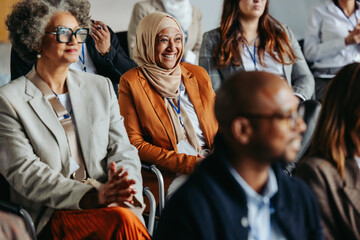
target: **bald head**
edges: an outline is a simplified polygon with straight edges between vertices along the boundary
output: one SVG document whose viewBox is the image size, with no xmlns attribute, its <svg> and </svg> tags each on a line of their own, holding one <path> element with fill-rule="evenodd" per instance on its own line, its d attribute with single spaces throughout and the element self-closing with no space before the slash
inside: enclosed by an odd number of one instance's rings
<svg viewBox="0 0 360 240">
<path fill-rule="evenodd" d="M 228 79 L 222 86 L 220 90 L 217 94 L 215 105 L 215 113 L 221 129 L 228 128 L 236 117 L 242 114 L 252 113 L 263 114 L 270 114 L 277 110 L 280 99 L 278 99 L 280 94 L 292 94 L 292 89 L 288 86 L 287 82 L 276 75 L 265 72 L 238 72 Z"/>
</svg>

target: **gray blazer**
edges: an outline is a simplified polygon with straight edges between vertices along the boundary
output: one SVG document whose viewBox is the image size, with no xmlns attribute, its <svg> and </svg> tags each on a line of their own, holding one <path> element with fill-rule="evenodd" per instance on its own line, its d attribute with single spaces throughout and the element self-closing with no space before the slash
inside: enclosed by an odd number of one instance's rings
<svg viewBox="0 0 360 240">
<path fill-rule="evenodd" d="M 300 47 L 296 39 L 290 29 L 286 28 L 290 39 L 293 50 L 298 59 L 293 65 L 283 65 L 283 67 L 286 79 L 289 85 L 293 87 L 295 94 L 298 94 L 304 97 L 306 100 L 311 98 L 314 92 L 315 82 L 310 70 L 306 62 Z M 213 88 L 216 92 L 220 87 L 222 81 L 231 75 L 237 72 L 241 71 L 245 71 L 243 66 L 234 66 L 231 62 L 227 68 L 220 70 L 216 68 L 215 60 L 213 56 L 214 50 L 216 46 L 220 40 L 220 34 L 219 29 L 215 29 L 208 32 L 204 33 L 203 40 L 200 51 L 199 61 L 199 65 L 206 69 L 210 76 Z"/>
<path fill-rule="evenodd" d="M 24 206 L 30 213 L 36 225 L 38 234 L 50 218 L 54 209 L 79 209 L 79 201 L 92 186 L 70 179 L 70 156 L 65 132 L 50 104 L 30 80 L 23 76 L 0 88 L 0 144 L 1 162 L 0 171 L 10 184 L 11 201 Z M 109 79 L 96 75 L 70 70 L 66 81 L 72 105 L 73 114 L 84 160 L 89 176 L 101 182 L 107 181 L 108 166 L 113 160 L 118 167 L 122 166 L 129 171 L 129 177 L 136 181 L 137 199 L 142 203 L 142 180 L 140 171 L 141 166 L 136 148 L 130 144 L 123 122 L 123 117 L 120 116 L 118 103 L 111 83 Z"/>
<path fill-rule="evenodd" d="M 296 175 L 306 181 L 314 192 L 318 201 L 321 213 L 322 223 L 326 239 L 330 240 L 343 239 L 351 240 L 360 239 L 360 172 L 359 167 L 354 159 L 350 158 L 345 160 L 345 179 L 343 180 L 337 170 L 336 166 L 329 161 L 325 159 L 314 157 L 306 159 L 299 164 L 296 170 Z"/>
</svg>

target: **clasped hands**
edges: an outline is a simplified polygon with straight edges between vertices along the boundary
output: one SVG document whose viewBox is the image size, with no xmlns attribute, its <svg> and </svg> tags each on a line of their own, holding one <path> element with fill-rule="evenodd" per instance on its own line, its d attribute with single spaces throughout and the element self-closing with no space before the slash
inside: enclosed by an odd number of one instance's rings
<svg viewBox="0 0 360 240">
<path fill-rule="evenodd" d="M 349 31 L 349 35 L 345 38 L 345 43 L 346 45 L 359 44 L 360 42 L 360 23 L 358 24 L 357 24 L 355 28 L 351 31 Z"/>
<path fill-rule="evenodd" d="M 113 161 L 110 165 L 109 172 L 108 181 L 102 185 L 98 191 L 98 201 L 100 205 L 110 206 L 119 206 L 126 207 L 125 202 L 132 204 L 134 203 L 133 198 L 136 192 L 133 186 L 136 182 L 132 179 L 128 179 L 128 172 L 123 170 L 122 166 L 118 171 L 116 165 Z"/>
</svg>

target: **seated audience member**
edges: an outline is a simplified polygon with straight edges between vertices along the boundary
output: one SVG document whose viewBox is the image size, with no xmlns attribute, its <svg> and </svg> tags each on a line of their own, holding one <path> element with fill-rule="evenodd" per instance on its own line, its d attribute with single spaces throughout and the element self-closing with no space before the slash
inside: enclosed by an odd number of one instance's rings
<svg viewBox="0 0 360 240">
<path fill-rule="evenodd" d="M 24 223 L 23 219 L 20 218 L 20 217 L 0 210 L 0 239 L 5 240 L 29 240 L 31 239 Z"/>
<path fill-rule="evenodd" d="M 313 9 L 310 15 L 305 37 L 304 42 L 304 54 L 307 60 L 311 62 L 315 78 L 315 83 L 316 99 L 321 101 L 331 78 L 335 76 L 336 72 L 346 65 L 351 63 L 360 61 L 360 26 L 359 22 L 360 12 L 359 10 L 360 4 L 354 0 L 328 0 Z"/>
<path fill-rule="evenodd" d="M 87 0 L 62 0 L 58 1 L 38 0 L 25 0 L 16 4 L 6 22 L 14 49 L 24 58 L 37 63 L 29 73 L 0 88 L 0 151 L 2 155 L 0 171 L 10 185 L 10 195 L 11 201 L 23 206 L 32 216 L 40 239 L 108 239 L 115 236 L 116 239 L 149 239 L 149 235 L 141 222 L 129 209 L 140 215 L 142 211 L 142 180 L 140 170 L 141 166 L 136 150 L 129 142 L 113 89 L 110 80 L 98 75 L 69 70 L 69 65 L 77 60 L 81 45 L 86 39 L 90 22 L 88 15 L 90 5 Z"/>
<path fill-rule="evenodd" d="M 296 170 L 296 175 L 300 177 L 307 182 L 316 194 L 320 208 L 322 223 L 326 239 L 360 239 L 360 209 L 358 196 L 360 196 L 360 96 L 358 93 L 360 86 L 360 63 L 353 63 L 341 69 L 330 83 L 323 100 L 324 100 L 322 111 L 319 120 L 310 148 L 308 156 L 301 161 Z"/>
<path fill-rule="evenodd" d="M 178 190 L 166 205 L 154 236 L 155 240 L 166 239 L 174 239 L 239 240 L 257 239 L 261 240 L 278 239 L 304 240 L 309 239 L 322 239 L 322 231 L 320 225 L 320 218 L 315 197 L 307 185 L 296 178 L 291 178 L 283 173 L 279 165 L 279 161 L 290 161 L 294 160 L 300 147 L 301 139 L 301 133 L 307 128 L 298 111 L 298 100 L 287 83 L 277 76 L 266 72 L 241 72 L 234 75 L 224 83 L 217 95 L 215 105 L 215 112 L 219 125 L 219 133 L 215 139 L 215 148 L 213 153 L 199 165 L 197 169 L 184 185 Z"/>
<path fill-rule="evenodd" d="M 180 25 L 173 17 L 166 13 L 158 12 L 147 16 L 138 24 L 136 44 L 134 50 L 134 58 L 139 67 L 132 69 L 121 77 L 119 88 L 119 98 L 120 112 L 124 118 L 125 126 L 131 143 L 138 149 L 140 158 L 144 162 L 152 163 L 161 169 L 165 179 L 165 190 L 176 174 L 183 174 L 187 175 L 193 172 L 195 166 L 212 147 L 217 128 L 217 124 L 213 110 L 215 97 L 208 74 L 203 68 L 187 63 L 181 63 L 183 51 L 183 35 Z M 155 197 L 158 190 L 156 177 L 152 174 L 143 173 L 144 185 L 149 186 Z"/>
<path fill-rule="evenodd" d="M 183 61 L 198 65 L 198 59 L 202 38 L 202 14 L 199 9 L 191 5 L 190 0 L 147 0 L 145 1 L 137 2 L 134 7 L 128 30 L 127 38 L 128 37 L 129 54 L 133 59 L 133 51 L 135 44 L 136 32 L 139 22 L 146 16 L 151 13 L 158 12 L 166 12 L 177 19 L 182 29 L 184 36 L 184 52 Z"/>
<path fill-rule="evenodd" d="M 116 35 L 110 28 L 100 21 L 92 21 L 90 31 L 90 35 L 82 45 L 79 54 L 78 60 L 70 65 L 70 69 L 91 73 L 98 74 L 109 78 L 112 82 L 116 95 L 117 93 L 120 76 L 130 69 L 137 66 L 126 54 L 122 48 Z M 11 79 L 13 80 L 28 73 L 32 68 L 35 62 L 36 61 L 27 59 L 27 61 L 20 57 L 18 53 L 12 48 L 11 53 Z"/>
<path fill-rule="evenodd" d="M 244 0 L 224 0 L 224 3 L 220 27 L 204 34 L 204 37 L 200 52 L 199 65 L 205 68 L 208 72 L 210 76 L 214 90 L 217 91 L 224 80 L 235 72 L 244 71 L 253 71 L 257 70 L 271 72 L 285 79 L 294 90 L 295 95 L 302 100 L 306 100 L 312 97 L 314 90 L 314 80 L 310 71 L 305 61 L 300 47 L 296 39 L 289 28 L 283 26 L 268 13 L 269 0 L 256 0 L 252 1 Z"/>
</svg>

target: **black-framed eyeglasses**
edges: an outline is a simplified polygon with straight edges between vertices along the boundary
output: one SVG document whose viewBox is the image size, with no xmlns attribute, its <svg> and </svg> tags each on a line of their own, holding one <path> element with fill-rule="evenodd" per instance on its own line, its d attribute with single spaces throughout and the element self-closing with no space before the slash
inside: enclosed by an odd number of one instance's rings
<svg viewBox="0 0 360 240">
<path fill-rule="evenodd" d="M 80 28 L 78 29 L 74 32 L 71 28 L 65 27 L 57 27 L 55 32 L 44 32 L 47 34 L 52 34 L 56 35 L 56 40 L 60 43 L 69 43 L 71 40 L 73 35 L 74 35 L 78 43 L 84 43 L 86 40 L 89 33 L 89 29 L 87 28 Z"/>
<path fill-rule="evenodd" d="M 298 121 L 299 118 L 304 119 L 305 111 L 305 107 L 302 105 L 300 105 L 297 111 L 293 112 L 289 115 L 277 114 L 278 113 L 268 115 L 264 114 L 251 114 L 253 113 L 245 114 L 240 114 L 238 115 L 244 117 L 249 118 L 254 118 L 273 119 L 287 119 L 289 123 L 289 125 L 291 129 L 295 129 L 297 125 Z"/>
</svg>

